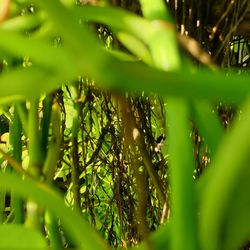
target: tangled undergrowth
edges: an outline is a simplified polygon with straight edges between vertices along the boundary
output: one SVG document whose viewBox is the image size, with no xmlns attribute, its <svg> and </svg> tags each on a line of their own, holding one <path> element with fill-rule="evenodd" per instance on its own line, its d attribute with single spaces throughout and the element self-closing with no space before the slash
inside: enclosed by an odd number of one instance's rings
<svg viewBox="0 0 250 250">
<path fill-rule="evenodd" d="M 115 87 L 111 84 L 104 88 L 99 87 L 108 80 L 96 73 L 98 79 L 94 80 L 84 75 L 76 76 L 83 64 L 90 73 L 95 72 L 88 64 L 98 56 L 92 51 L 93 56 L 79 63 L 78 54 L 81 48 L 75 49 L 77 34 L 72 31 L 63 38 L 58 30 L 52 29 L 37 4 L 29 1 L 12 1 L 14 9 L 9 9 L 10 18 L 1 24 L 2 29 L 7 31 L 15 37 L 13 32 L 17 31 L 29 37 L 49 41 L 51 47 L 59 49 L 71 47 L 72 54 L 52 54 L 53 59 L 59 56 L 57 61 L 43 58 L 36 46 L 37 53 L 31 52 L 31 57 L 11 48 L 19 56 L 10 54 L 7 44 L 1 51 L 1 75 L 20 68 L 33 69 L 40 62 L 46 77 L 34 74 L 34 78 L 44 79 L 51 73 L 50 81 L 56 81 L 55 72 L 69 71 L 60 79 L 60 87 L 37 90 L 40 96 L 30 100 L 18 100 L 19 96 L 14 97 L 15 102 L 1 100 L 0 131 L 1 135 L 2 169 L 7 172 L 18 171 L 24 178 L 31 176 L 42 183 L 56 186 L 61 190 L 66 204 L 80 213 L 92 227 L 96 229 L 107 243 L 116 248 L 121 247 L 127 249 L 145 241 L 146 249 L 150 249 L 149 235 L 168 222 L 172 215 L 171 201 L 174 189 L 171 185 L 169 141 L 175 141 L 169 138 L 173 116 L 166 114 L 167 110 L 172 110 L 172 104 L 164 96 L 148 91 L 142 91 L 138 86 L 138 91 L 122 91 L 123 87 Z M 175 22 L 176 31 L 177 50 L 183 60 L 180 65 L 190 71 L 209 69 L 212 73 L 224 69 L 229 76 L 233 70 L 239 75 L 249 75 L 249 35 L 244 28 L 249 22 L 249 1 L 218 0 L 214 1 L 175 1 L 169 0 L 163 3 L 170 11 Z M 211 163 L 218 143 L 204 137 L 203 130 L 210 132 L 209 124 L 203 124 L 202 114 L 209 116 L 208 120 L 215 121 L 214 137 L 220 142 L 223 133 L 230 133 L 233 122 L 242 112 L 242 108 L 234 103 L 213 100 L 208 106 L 195 105 L 195 101 L 188 105 L 191 111 L 187 118 L 191 129 L 188 135 L 191 139 L 192 152 L 195 162 L 192 177 L 196 182 Z M 161 63 L 154 58 L 154 49 L 152 45 L 119 31 L 110 20 L 111 26 L 101 21 L 102 15 L 97 16 L 94 21 L 89 17 L 80 17 L 79 12 L 87 5 L 106 6 L 108 1 L 75 1 L 72 13 L 79 17 L 78 22 L 83 23 L 93 32 L 105 49 L 122 61 L 139 62 L 158 67 Z M 14 222 L 25 223 L 33 228 L 42 228 L 42 232 L 47 238 L 54 237 L 50 246 L 63 247 L 75 247 L 79 239 L 73 241 L 62 222 L 49 214 L 47 220 L 45 211 L 37 209 L 35 219 L 28 204 L 33 204 L 33 199 L 25 201 L 18 196 L 9 195 L 4 188 L 1 194 L 0 215 L 0 222 L 4 224 Z M 135 1 L 111 0 L 109 5 L 120 7 L 138 15 L 147 15 L 147 8 L 143 8 L 144 1 Z M 96 60 L 96 64 L 107 74 L 115 74 L 112 67 L 101 68 L 102 60 Z M 28 18 L 19 26 L 10 20 L 17 18 L 18 24 L 22 17 Z M 75 66 L 67 66 L 63 59 L 74 62 Z M 181 147 L 179 158 L 185 157 L 186 152 Z M 68 44 L 67 35 L 74 38 Z M 66 78 L 75 75 L 75 80 Z M 167 23 L 172 29 L 174 25 Z M 180 108 L 182 114 L 186 113 Z M 31 96 L 36 93 L 27 94 Z"/>
</svg>

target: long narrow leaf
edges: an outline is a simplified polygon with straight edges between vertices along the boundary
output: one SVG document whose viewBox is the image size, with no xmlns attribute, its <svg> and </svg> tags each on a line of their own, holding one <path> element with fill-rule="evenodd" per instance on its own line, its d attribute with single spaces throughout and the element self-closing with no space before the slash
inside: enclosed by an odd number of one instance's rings
<svg viewBox="0 0 250 250">
<path fill-rule="evenodd" d="M 53 46 L 43 41 L 32 38 L 28 38 L 19 34 L 15 32 L 7 31 L 0 29 L 0 46 L 7 51 L 11 52 L 13 55 L 25 57 L 26 56 L 30 57 L 31 62 L 37 66 L 41 66 L 49 68 L 53 70 L 66 73 L 72 69 L 72 70 L 75 68 L 68 66 L 71 62 L 69 57 L 62 48 L 53 48 Z"/>
<path fill-rule="evenodd" d="M 201 216 L 200 221 L 202 245 L 204 250 L 217 249 L 222 249 L 222 239 L 221 241 L 223 225 L 226 220 L 230 221 L 230 219 L 225 216 L 227 210 L 230 206 L 231 198 L 233 194 L 240 177 L 241 177 L 246 166 L 246 159 L 248 159 L 250 144 L 250 132 L 249 128 L 250 120 L 250 101 L 248 100 L 243 109 L 243 114 L 241 119 L 235 123 L 230 134 L 227 135 L 221 144 L 216 157 L 210 167 L 213 171 L 213 175 L 209 175 L 210 179 L 206 179 L 206 174 L 201 178 L 200 183 L 203 191 L 201 193 Z"/>
<path fill-rule="evenodd" d="M 55 77 L 52 72 L 47 71 L 39 69 L 35 67 L 24 69 L 21 68 L 13 70 L 3 74 L 0 78 L 0 89 L 1 87 L 0 96 L 0 103 L 9 103 L 12 101 L 17 101 L 33 98 L 39 97 L 41 93 L 49 92 L 56 88 L 58 85 L 57 83 L 59 78 Z"/>
<path fill-rule="evenodd" d="M 97 234 L 83 219 L 78 212 L 74 211 L 74 212 L 68 207 L 65 204 L 62 198 L 56 191 L 49 188 L 41 183 L 36 182 L 30 179 L 22 180 L 20 177 L 6 173 L 0 173 L 0 185 L 13 192 L 25 198 L 28 197 L 37 202 L 41 205 L 46 207 L 55 215 L 59 217 L 67 232 L 74 241 L 79 249 L 93 249 L 97 250 L 102 249 L 109 249 L 103 241 Z"/>
<path fill-rule="evenodd" d="M 193 106 L 193 117 L 200 134 L 204 137 L 205 141 L 205 143 L 207 143 L 209 149 L 212 157 L 214 156 L 216 152 L 220 142 L 223 137 L 224 133 L 223 128 L 220 122 L 218 116 L 217 118 L 216 113 L 213 113 L 212 107 L 208 103 L 203 101 L 198 101 L 200 102 L 195 102 Z"/>
</svg>

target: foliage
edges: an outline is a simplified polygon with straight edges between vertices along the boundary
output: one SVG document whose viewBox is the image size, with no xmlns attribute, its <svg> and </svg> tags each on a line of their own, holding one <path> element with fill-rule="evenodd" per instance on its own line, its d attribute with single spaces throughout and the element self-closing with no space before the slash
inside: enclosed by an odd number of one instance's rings
<svg viewBox="0 0 250 250">
<path fill-rule="evenodd" d="M 197 17 L 190 15 L 187 1 L 140 0 L 140 5 L 135 1 L 114 1 L 124 9 L 112 7 L 105 1 L 90 1 L 92 5 L 86 5 L 85 1 L 13 1 L 3 1 L 0 19 L 0 52 L 1 57 L 0 96 L 1 111 L 0 128 L 1 135 L 0 212 L 0 233 L 5 240 L 0 242 L 0 248 L 19 248 L 60 249 L 65 248 L 88 249 L 134 248 L 141 249 L 215 249 L 235 249 L 245 244 L 250 235 L 249 216 L 250 201 L 248 197 L 249 181 L 248 156 L 250 136 L 249 131 L 250 115 L 248 63 L 249 45 L 246 38 L 233 35 L 241 15 L 246 15 L 249 5 L 247 1 L 237 4 L 238 12 L 232 12 L 234 2 L 219 17 L 217 12 L 213 18 L 218 18 L 217 24 L 201 15 L 206 6 L 198 0 Z M 214 60 L 225 68 L 219 70 L 205 50 L 209 51 Z M 233 16 L 231 23 L 222 20 L 223 15 Z M 172 16 L 176 19 L 180 34 L 176 31 Z M 220 29 L 220 34 L 226 38 L 221 40 L 214 28 Z M 213 30 L 201 31 L 207 24 Z M 238 73 L 230 67 L 239 66 Z M 188 33 L 198 41 L 183 35 Z M 165 146 L 160 145 L 166 135 Z M 194 20 L 199 20 L 199 25 L 193 25 Z M 226 0 L 220 3 L 220 11 Z M 206 4 L 211 9 L 211 0 Z M 173 7 L 173 2 L 179 3 Z"/>
</svg>

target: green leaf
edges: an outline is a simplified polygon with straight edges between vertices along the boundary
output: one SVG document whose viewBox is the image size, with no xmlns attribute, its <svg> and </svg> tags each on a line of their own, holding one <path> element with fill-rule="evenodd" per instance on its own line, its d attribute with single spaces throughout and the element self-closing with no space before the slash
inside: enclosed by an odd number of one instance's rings
<svg viewBox="0 0 250 250">
<path fill-rule="evenodd" d="M 204 137 L 212 156 L 213 157 L 216 152 L 220 142 L 224 134 L 223 128 L 215 112 L 213 112 L 212 105 L 204 101 L 200 101 L 198 102 L 194 102 L 193 107 L 193 115 L 195 123 L 201 135 Z"/>
<path fill-rule="evenodd" d="M 0 232 L 1 238 L 0 245 L 0 249 L 24 249 L 22 250 L 31 249 L 37 249 L 41 250 L 44 249 L 48 249 L 48 247 L 45 240 L 41 234 L 37 231 L 23 226 L 18 224 L 6 224 L 4 225 L 0 225 Z"/>
<path fill-rule="evenodd" d="M 41 24 L 42 20 L 41 16 L 37 15 L 26 15 L 22 16 L 17 16 L 7 20 L 0 25 L 1 29 L 11 31 L 22 31 L 33 28 Z"/>
<path fill-rule="evenodd" d="M 249 238 L 250 232 L 250 226 L 249 222 L 250 218 L 250 198 L 249 194 L 250 186 L 249 178 L 250 180 L 249 158 L 246 161 L 246 165 L 244 170 L 241 175 L 238 179 L 231 197 L 230 205 L 227 208 L 224 215 L 226 219 L 223 227 L 222 249 L 226 250 L 233 249 L 237 249 L 237 247 L 241 246 L 246 243 Z"/>
<path fill-rule="evenodd" d="M 70 10 L 74 15 L 80 18 L 85 21 L 91 22 L 95 22 L 107 25 L 113 30 L 118 31 L 124 32 L 132 35 L 137 38 L 138 38 L 142 41 L 148 42 L 150 39 L 152 34 L 154 34 L 154 28 L 150 25 L 150 21 L 134 14 L 121 8 L 107 7 L 85 6 L 74 8 Z"/>
<path fill-rule="evenodd" d="M 187 101 L 179 98 L 167 98 L 166 116 L 168 127 L 168 136 L 170 160 L 170 173 L 172 218 L 171 219 L 172 224 L 171 231 L 171 246 L 173 250 L 186 249 L 198 249 L 197 220 L 196 195 L 194 185 L 193 175 L 194 167 L 194 162 L 190 136 L 190 131 L 188 118 L 189 114 L 189 106 Z M 164 20 L 169 20 L 169 14 L 165 8 L 165 3 L 161 0 L 155 0 L 154 3 L 149 0 L 140 0 L 144 16 L 153 21 L 152 25 L 155 25 L 155 35 L 150 39 L 149 46 L 155 67 L 168 71 L 179 70 L 181 66 L 181 58 L 178 49 L 176 37 L 176 32 L 172 24 L 164 22 Z M 171 27 L 165 28 L 166 24 Z"/>
<path fill-rule="evenodd" d="M 93 35 L 84 28 L 80 26 L 76 17 L 72 17 L 72 13 L 66 9 L 57 1 L 42 1 L 41 3 L 53 20 L 55 26 L 65 39 L 65 46 L 56 49 L 41 41 L 37 41 L 33 39 L 27 39 L 15 33 L 11 33 L 1 30 L 0 33 L 1 38 L 0 44 L 10 51 L 16 54 L 28 55 L 38 64 L 44 67 L 41 71 L 51 67 L 54 73 L 58 73 L 58 78 L 51 80 L 49 85 L 46 80 L 42 85 L 40 78 L 42 74 L 46 75 L 45 80 L 51 77 L 51 72 L 43 73 L 36 70 L 34 78 L 32 90 L 31 89 L 31 82 L 33 78 L 33 74 L 20 77 L 14 74 L 9 78 L 15 81 L 6 81 L 5 76 L 0 76 L 0 86 L 5 86 L 4 90 L 5 94 L 1 92 L 1 97 L 6 97 L 10 95 L 17 95 L 18 91 L 14 87 L 7 88 L 6 84 L 17 85 L 19 91 L 37 96 L 42 92 L 48 92 L 54 89 L 64 81 L 75 77 L 79 74 L 90 77 L 95 80 L 99 86 L 108 89 L 124 91 L 137 91 L 154 92 L 167 96 L 178 96 L 186 98 L 203 98 L 215 101 L 222 100 L 226 101 L 241 102 L 247 95 L 250 91 L 249 78 L 231 74 L 228 78 L 222 73 L 215 74 L 210 72 L 203 71 L 193 74 L 184 71 L 166 72 L 151 68 L 137 62 L 123 62 L 110 55 L 107 51 L 103 50 Z M 40 80 L 37 86 L 36 75 Z M 216 90 L 217 95 L 213 95 Z"/>
<path fill-rule="evenodd" d="M 0 185 L 5 188 L 24 198 L 28 197 L 36 202 L 41 205 L 44 206 L 55 215 L 58 216 L 67 233 L 74 242 L 79 249 L 91 249 L 95 250 L 104 249 L 110 249 L 99 236 L 91 227 L 88 223 L 84 221 L 80 214 L 76 211 L 72 211 L 69 207 L 66 206 L 62 198 L 58 192 L 43 184 L 27 178 L 23 180 L 16 175 L 7 173 L 0 173 Z"/>
<path fill-rule="evenodd" d="M 200 195 L 200 234 L 202 246 L 204 250 L 217 249 L 223 249 L 223 238 L 225 231 L 224 224 L 227 220 L 230 223 L 231 218 L 226 216 L 228 211 L 232 205 L 234 195 L 238 184 L 241 180 L 242 176 L 246 170 L 246 162 L 249 158 L 250 138 L 250 132 L 249 128 L 250 120 L 250 102 L 248 99 L 242 110 L 241 118 L 236 121 L 231 131 L 224 139 L 221 143 L 213 162 L 210 167 L 210 173 L 207 175 L 206 171 L 199 181 Z M 228 246 L 230 241 L 227 241 Z M 228 229 L 229 232 L 233 230 Z M 237 241 L 238 236 L 235 240 Z"/>
<path fill-rule="evenodd" d="M 31 59 L 31 63 L 37 66 L 42 66 L 52 71 L 56 71 L 60 72 L 61 71 L 65 73 L 69 72 L 73 69 L 74 73 L 76 73 L 73 68 L 74 67 L 69 67 L 70 58 L 67 54 L 66 51 L 61 48 L 55 48 L 50 44 L 44 41 L 32 38 L 28 38 L 19 34 L 15 32 L 7 31 L 0 29 L 0 45 L 4 50 L 21 57 L 27 56 Z"/>
<path fill-rule="evenodd" d="M 46 78 L 47 74 L 46 71 L 42 71 L 35 69 L 37 68 L 31 67 L 33 68 L 25 69 L 16 69 L 11 71 L 4 74 L 0 77 L 0 89 L 1 87 L 0 96 L 1 100 L 0 98 L 1 103 L 6 103 L 10 102 L 15 101 L 25 100 L 25 98 L 35 96 L 37 97 L 42 91 L 43 85 L 41 85 L 42 80 Z"/>
<path fill-rule="evenodd" d="M 139 40 L 133 36 L 127 33 L 123 32 L 118 32 L 117 35 L 118 39 L 135 55 L 140 59 L 149 65 L 153 64 L 152 63 L 152 58 L 145 44 L 144 44 Z"/>
</svg>

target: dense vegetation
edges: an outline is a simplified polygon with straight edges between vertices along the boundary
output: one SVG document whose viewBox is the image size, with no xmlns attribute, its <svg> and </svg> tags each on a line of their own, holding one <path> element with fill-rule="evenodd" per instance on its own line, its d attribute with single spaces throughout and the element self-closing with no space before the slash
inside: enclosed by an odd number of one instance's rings
<svg viewBox="0 0 250 250">
<path fill-rule="evenodd" d="M 1 139 L 0 154 L 1 169 L 0 178 L 0 249 L 106 249 L 119 248 L 123 249 L 222 250 L 246 248 L 250 234 L 249 163 L 250 136 L 249 65 L 250 4 L 248 0 L 236 1 L 227 0 L 207 1 L 139 0 L 88 1 L 58 0 L 48 1 L 2 0 L 0 12 L 0 130 Z"/>
</svg>

